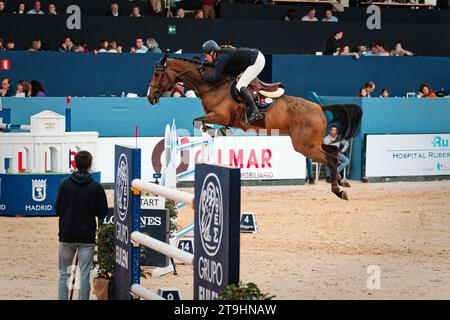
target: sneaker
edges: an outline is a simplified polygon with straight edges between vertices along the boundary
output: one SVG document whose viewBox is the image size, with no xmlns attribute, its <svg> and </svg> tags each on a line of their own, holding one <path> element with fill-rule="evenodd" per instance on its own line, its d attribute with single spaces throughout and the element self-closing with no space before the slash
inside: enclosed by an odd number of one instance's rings
<svg viewBox="0 0 450 320">
<path fill-rule="evenodd" d="M 309 184 L 311 185 L 315 184 L 315 181 L 313 177 L 309 177 L 308 180 Z"/>
<path fill-rule="evenodd" d="M 326 181 L 327 183 L 331 183 L 331 177 L 326 177 Z"/>
</svg>

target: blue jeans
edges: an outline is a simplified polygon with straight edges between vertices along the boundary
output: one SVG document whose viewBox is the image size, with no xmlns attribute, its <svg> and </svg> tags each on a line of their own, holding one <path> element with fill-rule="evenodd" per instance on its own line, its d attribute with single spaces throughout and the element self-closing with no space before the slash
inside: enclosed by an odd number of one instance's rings
<svg viewBox="0 0 450 320">
<path fill-rule="evenodd" d="M 312 160 L 310 158 L 306 158 L 307 172 L 307 178 L 311 178 L 313 177 L 312 170 Z"/>
<path fill-rule="evenodd" d="M 76 276 L 79 280 L 80 287 L 79 289 L 78 300 L 89 300 L 90 292 L 90 271 L 92 267 L 95 247 L 95 244 L 75 243 L 67 243 L 59 242 L 59 275 L 58 298 L 60 300 L 68 300 L 69 292 L 69 288 L 73 285 L 69 283 L 73 261 L 75 254 L 78 253 L 78 266 L 76 270 Z"/>
<path fill-rule="evenodd" d="M 339 161 L 340 162 L 338 168 L 337 167 L 338 172 L 340 172 L 345 168 L 347 167 L 350 161 L 344 154 L 339 153 L 338 155 Z M 325 166 L 325 169 L 326 177 L 331 177 L 331 172 L 328 166 Z"/>
</svg>

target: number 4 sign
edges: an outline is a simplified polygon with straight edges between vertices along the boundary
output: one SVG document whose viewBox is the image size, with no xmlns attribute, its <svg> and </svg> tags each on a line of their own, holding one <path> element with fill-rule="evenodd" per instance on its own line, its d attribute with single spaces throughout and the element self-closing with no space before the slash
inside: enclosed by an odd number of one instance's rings
<svg viewBox="0 0 450 320">
<path fill-rule="evenodd" d="M 254 213 L 250 212 L 243 212 L 241 215 L 240 229 L 241 233 L 253 233 L 257 232 L 257 230 L 256 217 Z"/>
</svg>

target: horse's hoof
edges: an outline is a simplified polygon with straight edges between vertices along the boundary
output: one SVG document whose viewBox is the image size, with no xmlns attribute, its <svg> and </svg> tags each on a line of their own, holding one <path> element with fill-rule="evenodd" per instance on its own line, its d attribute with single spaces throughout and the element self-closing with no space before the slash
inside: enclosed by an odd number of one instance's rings
<svg viewBox="0 0 450 320">
<path fill-rule="evenodd" d="M 203 125 L 201 128 L 202 132 L 206 132 L 210 130 L 215 130 L 211 127 L 206 125 Z"/>
<path fill-rule="evenodd" d="M 351 187 L 351 185 L 346 179 L 342 179 L 339 184 L 340 186 L 347 187 Z"/>
<path fill-rule="evenodd" d="M 335 192 L 336 196 L 340 198 L 341 199 L 345 200 L 349 200 L 347 193 L 345 190 L 342 190 L 338 192 Z"/>
<path fill-rule="evenodd" d="M 218 132 L 219 134 L 217 135 L 222 136 L 231 136 L 232 134 L 231 130 L 229 130 L 229 127 L 221 127 Z"/>
</svg>

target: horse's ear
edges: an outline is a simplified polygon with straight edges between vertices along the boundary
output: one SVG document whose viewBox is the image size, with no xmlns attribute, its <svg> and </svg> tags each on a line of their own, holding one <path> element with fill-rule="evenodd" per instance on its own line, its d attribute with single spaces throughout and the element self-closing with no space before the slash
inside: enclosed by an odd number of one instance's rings
<svg viewBox="0 0 450 320">
<path fill-rule="evenodd" d="M 166 61 L 170 54 L 170 49 L 166 49 L 164 56 L 162 57 L 159 63 L 161 65 L 165 65 Z"/>
</svg>

